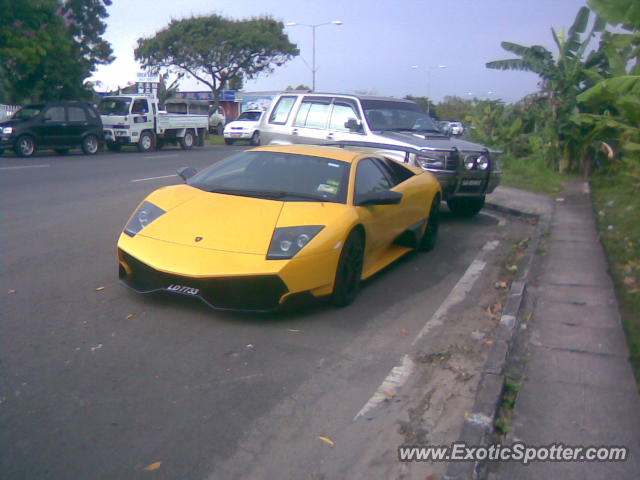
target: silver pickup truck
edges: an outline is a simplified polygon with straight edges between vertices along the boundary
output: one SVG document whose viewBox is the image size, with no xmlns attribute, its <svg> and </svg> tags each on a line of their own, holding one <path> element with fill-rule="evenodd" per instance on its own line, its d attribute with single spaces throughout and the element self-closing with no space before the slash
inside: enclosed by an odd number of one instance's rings
<svg viewBox="0 0 640 480">
<path fill-rule="evenodd" d="M 282 93 L 275 98 L 260 125 L 261 144 L 336 144 L 353 148 L 373 150 L 395 160 L 416 165 L 435 174 L 441 184 L 445 200 L 452 212 L 464 216 L 476 215 L 483 206 L 486 194 L 491 193 L 499 183 L 501 174 L 498 152 L 484 146 L 449 136 L 440 131 L 433 120 L 414 102 L 408 100 L 343 94 L 297 93 Z"/>
</svg>

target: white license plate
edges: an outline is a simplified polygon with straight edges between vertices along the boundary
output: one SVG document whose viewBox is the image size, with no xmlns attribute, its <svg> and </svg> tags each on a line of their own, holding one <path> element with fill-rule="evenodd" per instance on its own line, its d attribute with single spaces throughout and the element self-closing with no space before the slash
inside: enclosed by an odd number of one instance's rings
<svg viewBox="0 0 640 480">
<path fill-rule="evenodd" d="M 481 179 L 475 179 L 471 178 L 469 179 L 462 179 L 461 184 L 463 186 L 478 186 L 482 185 L 483 180 Z"/>
</svg>

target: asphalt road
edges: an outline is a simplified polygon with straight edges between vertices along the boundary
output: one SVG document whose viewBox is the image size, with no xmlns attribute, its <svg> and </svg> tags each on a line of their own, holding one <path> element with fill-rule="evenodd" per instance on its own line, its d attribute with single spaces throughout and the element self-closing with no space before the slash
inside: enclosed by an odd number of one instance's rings
<svg viewBox="0 0 640 480">
<path fill-rule="evenodd" d="M 358 412 L 465 270 L 485 242 L 496 238 L 498 219 L 482 214 L 473 219 L 457 219 L 444 212 L 438 247 L 428 254 L 411 254 L 366 283 L 354 304 L 340 311 L 323 305 L 283 315 L 253 315 L 216 312 L 192 299 L 164 295 L 140 296 L 117 282 L 116 240 L 131 211 L 151 190 L 179 181 L 173 172 L 182 165 L 201 168 L 245 146 L 201 148 L 186 152 L 174 148 L 147 155 L 135 152 L 105 153 L 91 157 L 75 154 L 62 157 L 44 154 L 28 159 L 0 156 L 0 235 L 2 247 L 0 369 L 0 477 L 4 479 L 124 479 L 147 478 L 188 479 L 217 478 L 218 465 L 225 464 L 226 479 L 244 468 L 237 447 L 250 436 L 266 435 L 289 421 L 304 422 L 305 395 L 327 395 L 343 410 Z M 298 406 L 296 417 L 288 420 L 282 405 Z M 162 462 L 154 472 L 142 470 L 155 462 Z M 350 378 L 340 376 L 348 364 Z"/>
</svg>

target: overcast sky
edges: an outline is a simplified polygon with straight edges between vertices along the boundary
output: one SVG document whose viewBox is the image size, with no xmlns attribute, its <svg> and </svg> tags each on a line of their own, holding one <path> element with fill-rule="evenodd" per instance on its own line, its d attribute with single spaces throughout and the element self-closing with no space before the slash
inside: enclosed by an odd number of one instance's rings
<svg viewBox="0 0 640 480">
<path fill-rule="evenodd" d="M 512 57 L 499 46 L 504 40 L 527 45 L 539 44 L 556 51 L 549 28 L 568 29 L 585 0 L 265 0 L 115 0 L 108 10 L 106 38 L 112 45 L 116 59 L 112 64 L 99 68 L 92 80 L 102 81 L 104 88 L 117 88 L 135 80 L 139 65 L 134 61 L 133 52 L 138 38 L 151 36 L 166 26 L 170 20 L 215 13 L 231 18 L 242 19 L 265 14 L 282 21 L 314 24 L 342 20 L 342 26 L 326 25 L 316 29 L 316 90 L 328 92 L 365 92 L 383 96 L 426 95 L 430 89 L 432 98 L 439 102 L 445 95 L 456 95 L 467 98 L 502 98 L 510 103 L 537 89 L 538 77 L 532 73 L 490 70 L 485 67 L 485 62 Z M 312 29 L 301 25 L 284 28 L 292 42 L 297 44 L 302 54 L 269 74 L 264 74 L 245 84 L 245 91 L 279 90 L 300 84 L 311 85 Z M 205 86 L 194 81 L 182 80 L 181 90 L 205 90 Z"/>
</svg>

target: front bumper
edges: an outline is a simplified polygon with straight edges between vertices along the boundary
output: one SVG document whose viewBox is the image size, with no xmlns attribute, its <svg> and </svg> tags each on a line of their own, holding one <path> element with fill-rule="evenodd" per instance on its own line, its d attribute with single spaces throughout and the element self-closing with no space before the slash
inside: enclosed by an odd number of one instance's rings
<svg viewBox="0 0 640 480">
<path fill-rule="evenodd" d="M 104 137 L 106 142 L 115 143 L 123 143 L 128 144 L 134 142 L 132 139 L 130 130 L 120 129 L 103 129 Z"/>
<path fill-rule="evenodd" d="M 477 171 L 457 170 L 453 171 L 439 170 L 428 170 L 436 176 L 441 186 L 445 199 L 453 197 L 481 197 L 492 192 L 500 182 L 501 172 L 497 171 L 481 172 Z"/>
<path fill-rule="evenodd" d="M 339 253 L 339 249 L 316 255 L 296 257 L 289 260 L 266 260 L 264 256 L 220 251 L 176 244 L 148 238 L 139 234 L 132 238 L 122 234 L 118 243 L 119 277 L 128 286 L 141 293 L 164 291 L 199 298 L 215 309 L 249 311 L 273 311 L 301 294 L 319 297 L 332 293 Z"/>
<path fill-rule="evenodd" d="M 253 132 L 251 131 L 232 131 L 230 132 L 226 132 L 224 133 L 224 137 L 225 139 L 246 140 L 251 139 Z"/>
</svg>

